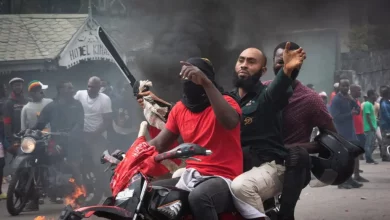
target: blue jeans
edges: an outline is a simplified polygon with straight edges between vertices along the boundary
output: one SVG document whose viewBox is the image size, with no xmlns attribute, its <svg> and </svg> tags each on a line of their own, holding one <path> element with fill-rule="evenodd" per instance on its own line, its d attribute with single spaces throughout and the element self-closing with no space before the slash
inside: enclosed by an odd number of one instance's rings
<svg viewBox="0 0 390 220">
<path fill-rule="evenodd" d="M 372 158 L 372 149 L 374 145 L 376 136 L 376 132 L 374 131 L 369 131 L 365 132 L 366 137 L 365 146 L 365 156 L 366 162 L 370 162 L 375 161 Z"/>
<path fill-rule="evenodd" d="M 357 136 L 359 143 L 362 148 L 365 148 L 366 136 L 365 134 L 357 134 Z"/>
</svg>

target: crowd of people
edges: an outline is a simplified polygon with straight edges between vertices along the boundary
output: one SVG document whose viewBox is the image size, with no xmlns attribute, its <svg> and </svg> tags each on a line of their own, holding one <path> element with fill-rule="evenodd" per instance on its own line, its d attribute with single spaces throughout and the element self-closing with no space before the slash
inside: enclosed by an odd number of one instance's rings
<svg viewBox="0 0 390 220">
<path fill-rule="evenodd" d="M 388 85 L 384 85 L 379 88 L 379 98 L 375 89 L 368 90 L 366 95 L 362 98 L 362 91 L 361 86 L 354 84 L 350 84 L 350 79 L 345 75 L 340 75 L 340 81 L 334 84 L 334 90 L 331 94 L 329 101 L 326 92 L 320 92 L 319 94 L 322 98 L 333 118 L 338 133 L 350 141 L 358 141 L 365 150 L 365 154 L 360 157 L 360 160 L 365 160 L 367 164 L 379 164 L 372 156 L 375 149 L 379 148 L 381 160 L 384 162 L 389 162 L 390 158 L 387 151 L 389 145 L 390 121 L 390 113 L 389 100 L 390 88 Z M 360 175 L 363 171 L 359 167 L 359 159 L 357 159 L 355 166 L 354 177 L 337 187 L 344 189 L 359 188 L 363 186 L 362 182 L 370 182 Z"/>
<path fill-rule="evenodd" d="M 190 189 L 189 202 L 195 219 L 218 219 L 218 214 L 238 210 L 246 219 L 263 219 L 265 212 L 263 202 L 281 193 L 280 210 L 275 214 L 278 219 L 294 219 L 294 211 L 302 189 L 306 187 L 311 179 L 311 171 L 310 155 L 322 152 L 324 147 L 312 141 L 313 129 L 338 133 L 346 139 L 352 141 L 364 138 L 365 156 L 367 163 L 376 164 L 371 157 L 377 124 L 374 109 L 376 97 L 375 92 L 369 90 L 366 102 L 361 105 L 356 101 L 360 96 L 360 87 L 354 85 L 350 86 L 348 78 L 342 77 L 328 106 L 326 93 L 317 93 L 312 85 L 306 86 L 299 81 L 299 73 L 306 56 L 305 51 L 294 42 L 283 42 L 276 46 L 272 58 L 275 79 L 271 81 L 261 82 L 261 78 L 267 70 L 267 59 L 264 53 L 256 48 L 245 49 L 238 57 L 235 67 L 234 82 L 234 90 L 226 93 L 216 81 L 214 69 L 211 61 L 204 58 L 193 58 L 180 62 L 182 68 L 180 74 L 183 87 L 181 100 L 174 105 L 169 106 L 170 111 L 167 117 L 165 128 L 154 133 L 148 143 L 160 152 L 168 150 L 179 141 L 198 144 L 213 151 L 211 156 L 203 157 L 201 162 L 188 159 L 186 167 L 178 177 L 161 181 L 167 185 L 185 186 Z M 127 147 L 134 141 L 128 136 L 131 132 L 131 119 L 128 112 L 131 106 L 130 96 L 114 97 L 115 93 L 107 81 L 102 81 L 97 77 L 91 77 L 88 82 L 88 89 L 79 91 L 74 95 L 72 83 L 64 81 L 57 85 L 58 96 L 54 100 L 44 99 L 43 89 L 46 87 L 38 81 L 31 82 L 28 87 L 31 101 L 23 97 L 23 79 L 15 78 L 10 81 L 12 92 L 8 99 L 4 96 L 3 109 L 4 135 L 3 144 L 9 152 L 14 153 L 11 149 L 13 145 L 12 134 L 27 128 L 39 129 L 64 130 L 74 134 L 74 143 L 67 145 L 67 153 L 75 169 L 79 166 L 82 154 L 80 144 L 83 143 L 96 161 L 112 136 L 123 141 L 123 145 Z M 383 133 L 388 132 L 390 115 L 389 87 L 381 87 L 380 124 Z M 355 177 L 338 187 L 343 188 L 361 187 L 360 182 L 368 181 L 361 177 L 357 162 Z M 138 103 L 143 107 L 143 96 L 149 96 L 158 102 L 168 103 L 150 91 L 137 94 Z M 123 91 L 130 94 L 129 84 Z M 354 127 L 361 122 L 360 130 Z M 237 205 L 237 201 L 243 202 L 242 206 Z"/>
<path fill-rule="evenodd" d="M 128 87 L 119 87 L 115 90 L 106 82 L 95 76 L 89 79 L 86 90 L 80 90 L 75 93 L 72 83 L 68 81 L 63 81 L 57 84 L 57 96 L 53 99 L 45 98 L 45 90 L 49 87 L 36 80 L 29 82 L 27 86 L 28 97 L 24 94 L 25 83 L 22 78 L 14 78 L 9 81 L 10 92 L 7 91 L 7 85 L 3 84 L 0 89 L 0 116 L 1 120 L 0 131 L 0 173 L 1 182 L 5 181 L 3 174 L 7 152 L 11 156 L 15 156 L 18 152 L 20 142 L 14 138 L 14 134 L 30 129 L 36 129 L 57 132 L 67 132 L 71 138 L 52 136 L 53 140 L 62 147 L 73 172 L 79 175 L 75 176 L 76 181 L 81 182 L 80 171 L 80 164 L 83 157 L 87 156 L 93 159 L 94 164 L 100 164 L 100 157 L 103 151 L 115 147 L 124 150 L 131 144 L 137 132 L 131 123 L 130 106 L 125 93 L 129 93 Z M 37 201 L 33 201 L 31 205 L 27 205 L 24 211 L 33 211 L 38 209 Z M 7 199 L 6 193 L 0 190 L 0 199 Z M 108 186 L 108 179 L 106 185 Z"/>
</svg>

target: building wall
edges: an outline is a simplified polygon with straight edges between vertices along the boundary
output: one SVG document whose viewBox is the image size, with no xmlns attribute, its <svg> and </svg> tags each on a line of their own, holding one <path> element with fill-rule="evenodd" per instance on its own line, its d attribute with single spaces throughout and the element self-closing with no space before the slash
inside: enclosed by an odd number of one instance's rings
<svg viewBox="0 0 390 220">
<path fill-rule="evenodd" d="M 382 51 L 364 52 L 357 52 L 345 53 L 341 55 L 342 60 L 342 64 L 341 69 L 340 74 L 346 72 L 355 84 L 361 85 L 363 93 L 365 93 L 370 89 L 374 89 L 378 91 L 379 87 L 383 85 L 390 85 L 390 50 L 380 50 Z"/>
<path fill-rule="evenodd" d="M 263 80 L 274 79 L 273 66 L 273 51 L 277 44 L 284 41 L 293 41 L 303 47 L 307 54 L 307 58 L 304 63 L 298 78 L 304 84 L 314 84 L 316 91 L 325 91 L 329 94 L 332 90 L 334 79 L 334 72 L 341 67 L 341 53 L 349 52 L 348 41 L 348 35 L 350 27 L 349 22 L 349 7 L 346 1 L 317 1 L 317 5 L 305 11 L 297 17 L 282 20 L 278 26 L 278 29 L 273 32 L 262 35 L 263 39 L 262 48 L 266 54 L 268 59 L 268 71 Z"/>
</svg>

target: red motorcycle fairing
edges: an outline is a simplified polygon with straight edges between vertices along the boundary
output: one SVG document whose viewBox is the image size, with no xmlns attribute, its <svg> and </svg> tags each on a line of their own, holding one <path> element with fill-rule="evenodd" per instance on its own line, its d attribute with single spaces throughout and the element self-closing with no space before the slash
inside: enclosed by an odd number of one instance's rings
<svg viewBox="0 0 390 220">
<path fill-rule="evenodd" d="M 61 213 L 61 217 L 60 215 L 59 220 L 73 219 L 77 220 L 79 219 L 88 218 L 94 215 L 98 217 L 109 219 L 128 220 L 132 218 L 133 214 L 124 209 L 120 208 L 121 207 L 111 206 L 102 205 L 100 206 L 93 206 L 78 208 L 80 209 L 73 210 L 72 207 L 68 206 Z"/>
</svg>

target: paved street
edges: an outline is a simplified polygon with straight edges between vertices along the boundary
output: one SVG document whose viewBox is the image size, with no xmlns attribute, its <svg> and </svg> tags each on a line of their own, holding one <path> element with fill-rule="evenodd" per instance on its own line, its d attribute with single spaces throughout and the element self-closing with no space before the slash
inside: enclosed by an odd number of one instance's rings
<svg viewBox="0 0 390 220">
<path fill-rule="evenodd" d="M 373 220 L 390 219 L 390 212 L 389 208 L 390 200 L 390 163 L 381 163 L 378 165 L 367 165 L 362 161 L 363 176 L 371 181 L 371 182 L 364 185 L 361 189 L 341 190 L 334 186 L 319 188 L 306 188 L 302 194 L 297 209 L 296 220 Z M 0 206 L 1 210 L 0 215 L 0 220 L 32 220 L 38 215 L 44 215 L 48 217 L 47 219 L 56 218 L 64 206 L 58 205 L 47 205 L 41 206 L 40 212 L 34 213 L 26 213 L 16 217 L 10 217 L 6 210 L 5 201 L 0 201 Z"/>
</svg>

